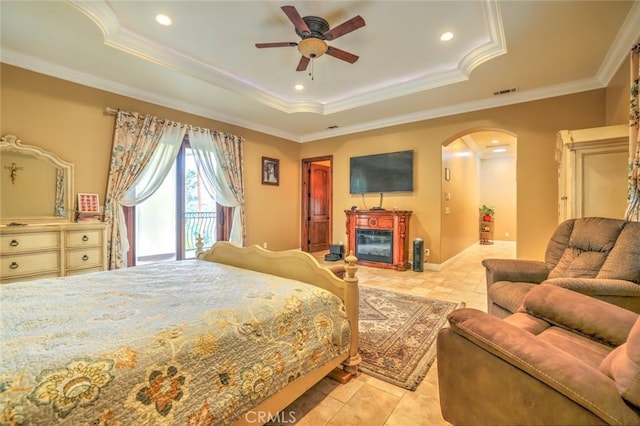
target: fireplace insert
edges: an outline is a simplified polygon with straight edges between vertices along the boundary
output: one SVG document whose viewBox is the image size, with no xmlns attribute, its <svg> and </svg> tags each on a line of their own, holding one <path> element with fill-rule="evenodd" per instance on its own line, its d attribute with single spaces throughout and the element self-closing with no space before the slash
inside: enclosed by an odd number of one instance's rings
<svg viewBox="0 0 640 426">
<path fill-rule="evenodd" d="M 355 228 L 355 245 L 356 257 L 360 260 L 365 260 L 383 263 L 393 264 L 393 232 L 390 230 L 381 230 L 361 229 Z"/>
</svg>

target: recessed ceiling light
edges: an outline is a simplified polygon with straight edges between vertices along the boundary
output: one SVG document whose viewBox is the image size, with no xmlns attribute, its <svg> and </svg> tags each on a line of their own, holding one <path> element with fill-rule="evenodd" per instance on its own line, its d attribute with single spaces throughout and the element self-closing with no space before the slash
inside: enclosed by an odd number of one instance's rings
<svg viewBox="0 0 640 426">
<path fill-rule="evenodd" d="M 172 20 L 168 15 L 162 14 L 157 14 L 155 18 L 157 22 L 161 25 L 166 26 L 168 26 L 172 24 Z"/>
<path fill-rule="evenodd" d="M 295 90 L 300 91 L 302 91 L 304 89 L 304 85 L 300 84 L 297 84 L 294 86 Z"/>
<path fill-rule="evenodd" d="M 454 35 L 452 32 L 445 32 L 440 36 L 440 40 L 443 41 L 450 41 L 452 38 L 453 40 Z"/>
<path fill-rule="evenodd" d="M 493 152 L 496 153 L 500 153 L 505 152 L 508 150 L 505 148 L 497 148 L 493 149 Z"/>
<path fill-rule="evenodd" d="M 498 144 L 499 142 L 499 140 L 495 139 L 493 141 L 492 139 L 492 144 Z"/>
</svg>

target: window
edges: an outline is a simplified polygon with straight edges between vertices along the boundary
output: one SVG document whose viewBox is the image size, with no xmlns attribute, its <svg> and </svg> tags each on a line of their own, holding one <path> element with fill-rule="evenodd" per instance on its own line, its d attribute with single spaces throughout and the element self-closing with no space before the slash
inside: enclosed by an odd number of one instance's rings
<svg viewBox="0 0 640 426">
<path fill-rule="evenodd" d="M 130 248 L 127 261 L 130 266 L 161 261 L 189 259 L 195 258 L 197 237 L 201 235 L 205 249 L 218 240 L 228 240 L 230 228 L 224 218 L 229 217 L 232 209 L 220 206 L 207 191 L 197 168 L 193 154 L 185 138 L 174 165 L 158 190 L 144 202 L 134 207 L 125 208 Z"/>
</svg>

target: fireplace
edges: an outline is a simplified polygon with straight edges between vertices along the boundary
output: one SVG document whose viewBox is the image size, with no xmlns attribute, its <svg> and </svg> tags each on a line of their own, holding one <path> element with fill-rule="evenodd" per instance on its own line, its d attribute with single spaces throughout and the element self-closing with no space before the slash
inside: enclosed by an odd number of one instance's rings
<svg viewBox="0 0 640 426">
<path fill-rule="evenodd" d="M 393 261 L 393 232 L 390 230 L 382 230 L 360 229 L 356 228 L 355 254 L 358 259 L 391 264 Z"/>
<path fill-rule="evenodd" d="M 402 271 L 406 270 L 409 266 L 408 259 L 408 247 L 409 219 L 412 211 L 393 210 L 391 211 L 378 209 L 376 210 L 349 210 L 345 211 L 347 218 L 346 226 L 348 246 L 348 252 L 352 251 L 358 259 L 359 264 Z"/>
</svg>

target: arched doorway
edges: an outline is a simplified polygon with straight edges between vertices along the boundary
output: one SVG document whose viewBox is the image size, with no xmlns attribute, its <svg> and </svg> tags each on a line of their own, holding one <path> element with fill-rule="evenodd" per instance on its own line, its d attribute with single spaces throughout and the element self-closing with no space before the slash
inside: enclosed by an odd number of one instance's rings
<svg viewBox="0 0 640 426">
<path fill-rule="evenodd" d="M 443 262 L 450 259 L 479 240 L 479 207 L 486 205 L 495 209 L 493 232 L 493 240 L 516 242 L 516 203 L 517 199 L 516 178 L 517 140 L 516 135 L 501 129 L 475 129 L 453 137 L 444 143 L 442 149 L 442 190 L 441 231 L 441 250 Z"/>
</svg>

